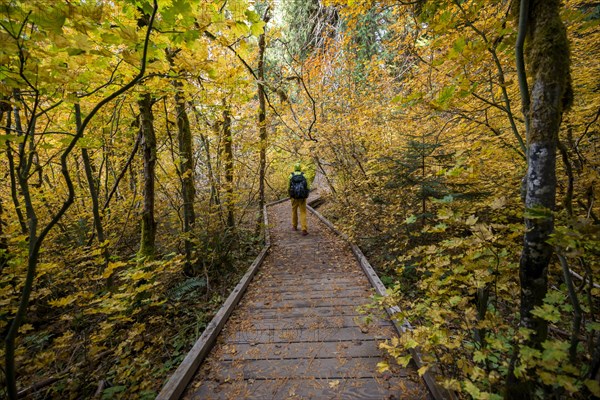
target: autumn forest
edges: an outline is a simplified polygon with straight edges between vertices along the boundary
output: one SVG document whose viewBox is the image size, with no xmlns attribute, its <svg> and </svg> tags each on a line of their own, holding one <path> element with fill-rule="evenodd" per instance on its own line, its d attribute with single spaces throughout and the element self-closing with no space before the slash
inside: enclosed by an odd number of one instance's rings
<svg viewBox="0 0 600 400">
<path fill-rule="evenodd" d="M 114 0 L 0 0 L 0 336 L 0 398 L 103 398 L 154 399 L 264 245 L 264 204 L 287 197 L 288 176 L 298 161 L 320 196 L 319 210 L 364 251 L 388 289 L 388 296 L 373 296 L 368 313 L 397 305 L 415 329 L 381 346 L 399 365 L 409 364 L 408 349 L 419 347 L 428 369 L 436 370 L 438 383 L 462 399 L 584 399 L 600 397 L 600 4 L 579 0 Z"/>
</svg>

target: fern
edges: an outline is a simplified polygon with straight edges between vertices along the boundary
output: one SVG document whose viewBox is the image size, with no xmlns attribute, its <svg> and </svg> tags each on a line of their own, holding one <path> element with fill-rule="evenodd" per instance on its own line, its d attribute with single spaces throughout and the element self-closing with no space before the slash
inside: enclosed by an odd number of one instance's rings
<svg viewBox="0 0 600 400">
<path fill-rule="evenodd" d="M 175 300 L 180 300 L 184 297 L 190 293 L 206 287 L 206 282 L 205 278 L 201 277 L 193 277 L 182 282 L 173 288 L 168 292 L 169 297 Z M 192 293 L 192 296 L 196 294 L 197 293 Z"/>
</svg>

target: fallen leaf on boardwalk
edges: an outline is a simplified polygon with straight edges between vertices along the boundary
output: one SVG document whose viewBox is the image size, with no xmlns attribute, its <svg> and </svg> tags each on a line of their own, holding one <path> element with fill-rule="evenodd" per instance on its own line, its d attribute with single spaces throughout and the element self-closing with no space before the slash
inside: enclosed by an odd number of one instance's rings
<svg viewBox="0 0 600 400">
<path fill-rule="evenodd" d="M 390 367 L 388 363 L 384 361 L 385 362 L 381 362 L 377 363 L 377 368 L 378 372 L 382 373 L 390 370 Z"/>
<path fill-rule="evenodd" d="M 329 387 L 332 388 L 337 388 L 339 386 L 340 382 L 339 380 L 336 380 L 329 382 Z"/>
</svg>

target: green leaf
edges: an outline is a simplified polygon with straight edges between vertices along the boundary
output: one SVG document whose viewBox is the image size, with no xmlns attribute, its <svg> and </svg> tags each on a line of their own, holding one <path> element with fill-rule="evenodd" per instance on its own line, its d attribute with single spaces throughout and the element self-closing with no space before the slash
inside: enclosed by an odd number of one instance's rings
<svg viewBox="0 0 600 400">
<path fill-rule="evenodd" d="M 75 56 L 83 54 L 87 51 L 84 50 L 79 48 L 68 48 L 67 50 L 67 54 L 70 56 Z"/>
<path fill-rule="evenodd" d="M 561 320 L 561 316 L 560 311 L 557 307 L 545 303 L 542 307 L 536 306 L 532 312 L 530 313 L 544 320 L 555 323 Z"/>
<path fill-rule="evenodd" d="M 251 24 L 251 28 L 250 28 L 252 35 L 256 36 L 257 37 L 264 33 L 264 28 L 265 24 L 264 21 L 258 21 L 260 22 L 253 23 Z"/>
<path fill-rule="evenodd" d="M 600 323 L 598 322 L 588 322 L 586 326 L 586 330 L 589 332 L 594 331 L 600 331 Z"/>
<path fill-rule="evenodd" d="M 0 146 L 5 145 L 7 141 L 9 141 L 15 143 L 22 143 L 24 139 L 24 136 L 19 136 L 11 134 L 5 135 L 1 135 L 0 133 Z"/>
<path fill-rule="evenodd" d="M 475 351 L 473 356 L 473 360 L 476 362 L 484 362 L 486 359 L 486 355 L 484 354 L 480 351 Z"/>
<path fill-rule="evenodd" d="M 543 344 L 544 350 L 542 354 L 542 360 L 547 362 L 556 361 L 565 361 L 568 357 L 568 353 L 569 343 L 565 341 L 560 341 L 555 340 L 551 341 L 545 341 Z"/>
<path fill-rule="evenodd" d="M 464 387 L 465 391 L 475 399 L 479 398 L 481 393 L 480 389 L 476 386 L 470 381 L 468 380 L 464 382 Z"/>
<path fill-rule="evenodd" d="M 584 381 L 585 386 L 589 389 L 592 394 L 597 397 L 600 397 L 600 383 L 597 382 L 599 381 L 589 379 Z"/>
<path fill-rule="evenodd" d="M 57 6 L 51 7 L 43 12 L 34 12 L 31 16 L 31 20 L 44 30 L 55 33 L 62 33 L 62 28 L 66 21 L 66 15 L 64 11 Z"/>
<path fill-rule="evenodd" d="M 441 92 L 439 93 L 438 97 L 435 101 L 435 103 L 440 109 L 445 110 L 449 107 L 451 99 L 452 99 L 456 90 L 456 86 L 455 85 L 451 85 L 443 88 Z"/>
<path fill-rule="evenodd" d="M 412 224 L 416 222 L 417 221 L 417 217 L 414 215 L 410 215 L 412 216 L 407 217 L 404 222 L 408 225 L 408 224 Z"/>
<path fill-rule="evenodd" d="M 466 41 L 464 37 L 460 37 L 454 42 L 453 47 L 454 51 L 458 52 L 456 53 L 461 53 L 466 45 Z"/>
<path fill-rule="evenodd" d="M 114 395 L 122 392 L 126 390 L 126 386 L 114 386 L 104 390 L 102 393 L 102 399 L 106 399 L 108 400 L 114 398 Z"/>
</svg>

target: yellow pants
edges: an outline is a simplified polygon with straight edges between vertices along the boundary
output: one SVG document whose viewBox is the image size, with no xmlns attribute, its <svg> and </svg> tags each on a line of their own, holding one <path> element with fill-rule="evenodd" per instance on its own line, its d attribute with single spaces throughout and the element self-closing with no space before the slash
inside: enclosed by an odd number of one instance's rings
<svg viewBox="0 0 600 400">
<path fill-rule="evenodd" d="M 306 199 L 291 199 L 292 205 L 292 224 L 295 229 L 298 225 L 298 208 L 300 212 L 300 221 L 302 230 L 305 231 L 307 230 L 306 206 Z"/>
</svg>

